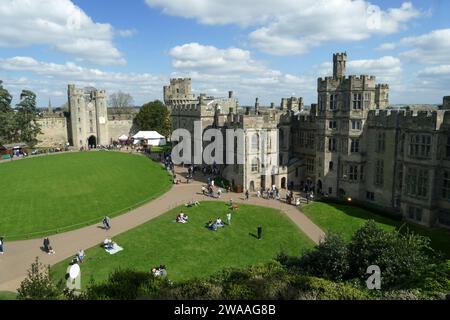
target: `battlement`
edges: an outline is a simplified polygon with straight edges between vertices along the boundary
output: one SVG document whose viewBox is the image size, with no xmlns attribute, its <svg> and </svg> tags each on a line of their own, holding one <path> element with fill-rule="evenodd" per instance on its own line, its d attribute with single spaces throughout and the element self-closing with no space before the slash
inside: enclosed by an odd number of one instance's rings
<svg viewBox="0 0 450 320">
<path fill-rule="evenodd" d="M 413 129 L 430 130 L 439 130 L 442 124 L 450 125 L 450 110 L 424 111 L 400 110 L 369 110 L 367 120 L 369 125 L 373 126 L 390 128 L 388 127 L 404 127 Z"/>
<path fill-rule="evenodd" d="M 389 89 L 389 85 L 387 84 L 376 84 L 375 88 L 378 89 Z"/>
</svg>

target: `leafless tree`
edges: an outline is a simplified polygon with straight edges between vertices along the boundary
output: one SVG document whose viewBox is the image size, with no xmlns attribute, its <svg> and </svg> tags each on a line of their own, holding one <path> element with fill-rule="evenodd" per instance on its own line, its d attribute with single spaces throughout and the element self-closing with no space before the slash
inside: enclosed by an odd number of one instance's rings
<svg viewBox="0 0 450 320">
<path fill-rule="evenodd" d="M 119 92 L 114 93 L 109 96 L 109 105 L 112 107 L 116 108 L 121 111 L 128 107 L 132 107 L 134 103 L 134 101 L 131 95 L 130 94 L 119 91 Z"/>
</svg>

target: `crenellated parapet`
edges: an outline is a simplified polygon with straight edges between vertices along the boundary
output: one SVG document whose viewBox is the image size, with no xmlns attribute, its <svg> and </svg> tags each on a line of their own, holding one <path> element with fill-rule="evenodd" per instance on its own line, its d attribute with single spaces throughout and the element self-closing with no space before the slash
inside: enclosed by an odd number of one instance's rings
<svg viewBox="0 0 450 320">
<path fill-rule="evenodd" d="M 397 127 L 409 130 L 429 131 L 440 130 L 443 125 L 450 126 L 450 110 L 423 111 L 399 110 L 372 110 L 368 112 L 367 123 L 369 126 L 374 127 L 390 128 Z"/>
</svg>

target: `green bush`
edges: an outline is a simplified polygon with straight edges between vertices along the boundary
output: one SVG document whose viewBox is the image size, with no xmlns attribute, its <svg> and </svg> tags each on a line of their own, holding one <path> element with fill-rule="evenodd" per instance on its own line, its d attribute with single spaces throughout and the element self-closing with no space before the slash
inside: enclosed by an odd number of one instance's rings
<svg viewBox="0 0 450 320">
<path fill-rule="evenodd" d="M 429 245 L 430 240 L 417 234 L 409 233 L 402 234 L 397 231 L 391 232 L 387 232 L 376 225 L 374 221 L 368 221 L 364 226 L 355 233 L 349 245 L 349 257 L 351 270 L 350 277 L 364 279 L 368 277 L 366 271 L 368 266 L 375 265 L 380 267 L 382 274 L 382 286 L 391 287 L 407 282 L 410 278 L 417 278 L 421 273 L 434 258 L 433 253 Z"/>
<path fill-rule="evenodd" d="M 169 286 L 167 279 L 154 277 L 152 274 L 146 272 L 136 271 L 129 269 L 119 270 L 112 273 L 106 282 L 99 284 L 93 284 L 89 285 L 84 297 L 85 299 L 94 300 L 110 299 L 119 300 L 134 300 L 141 296 L 148 296 L 152 295 L 156 292 L 158 292 L 165 287 Z"/>
<path fill-rule="evenodd" d="M 344 239 L 338 235 L 331 233 L 326 235 L 325 239 L 317 247 L 300 258 L 299 263 L 299 268 L 306 274 L 337 281 L 341 281 L 346 279 L 349 269 L 348 252 L 347 245 Z"/>
<path fill-rule="evenodd" d="M 31 266 L 31 267 L 28 271 L 28 275 L 26 279 L 22 281 L 20 286 L 17 291 L 17 299 L 22 300 L 54 300 L 58 299 L 63 298 L 63 293 L 62 284 L 56 285 L 53 283 L 50 277 L 50 266 L 45 266 L 40 262 L 38 257 L 36 257 L 35 262 Z"/>
</svg>

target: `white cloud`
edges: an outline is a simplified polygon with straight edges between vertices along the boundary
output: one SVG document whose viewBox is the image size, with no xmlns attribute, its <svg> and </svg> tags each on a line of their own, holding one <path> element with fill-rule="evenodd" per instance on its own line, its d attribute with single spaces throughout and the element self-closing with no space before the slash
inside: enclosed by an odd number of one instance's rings
<svg viewBox="0 0 450 320">
<path fill-rule="evenodd" d="M 137 34 L 137 30 L 133 28 L 134 29 L 130 29 L 120 30 L 117 32 L 119 36 L 126 38 L 132 37 Z"/>
<path fill-rule="evenodd" d="M 98 69 L 82 67 L 72 62 L 68 62 L 64 64 L 60 64 L 38 61 L 30 57 L 14 57 L 6 59 L 0 59 L 0 76 L 4 81 L 5 87 L 10 88 L 17 96 L 19 91 L 26 88 L 33 90 L 42 94 L 40 101 L 48 101 L 48 97 L 60 97 L 65 98 L 67 94 L 61 95 L 61 92 L 66 92 L 68 84 L 73 83 L 79 86 L 92 86 L 102 89 L 106 89 L 109 94 L 120 90 L 130 93 L 135 99 L 136 103 L 142 104 L 153 99 L 162 99 L 162 86 L 168 83 L 168 78 L 147 73 L 129 73 L 107 72 Z M 28 75 L 25 77 L 20 75 L 23 73 Z"/>
<path fill-rule="evenodd" d="M 372 59 L 350 60 L 347 62 L 346 75 L 369 75 L 376 76 L 378 82 L 393 84 L 400 83 L 403 72 L 402 63 L 399 58 L 391 56 L 386 56 L 376 59 Z M 332 74 L 332 68 L 333 66 L 331 62 L 322 63 L 317 69 L 318 75 L 322 77 Z"/>
<path fill-rule="evenodd" d="M 271 68 L 261 61 L 253 59 L 250 52 L 239 48 L 232 48 L 222 49 L 197 43 L 189 43 L 172 48 L 169 53 L 173 59 L 172 64 L 175 70 L 171 77 L 189 77 L 193 79 L 193 90 L 197 93 L 203 93 L 226 96 L 228 90 L 233 90 L 239 98 L 242 104 L 252 104 L 256 96 L 260 97 L 262 103 L 268 104 L 273 101 L 277 102 L 283 97 L 291 96 L 294 91 L 297 95 L 310 94 L 309 101 L 314 101 L 315 84 L 316 80 L 314 77 L 286 74 Z"/>
<path fill-rule="evenodd" d="M 382 44 L 374 50 L 381 51 L 387 51 L 394 50 L 396 48 L 396 44 L 394 43 L 384 43 Z"/>
<path fill-rule="evenodd" d="M 427 64 L 446 64 L 450 63 L 450 29 L 438 29 L 426 34 L 418 36 L 404 38 L 400 41 L 400 45 L 411 48 L 412 49 L 401 53 L 401 56 L 408 58 L 411 61 Z"/>
<path fill-rule="evenodd" d="M 316 47 L 326 42 L 359 41 L 378 34 L 392 34 L 404 29 L 409 21 L 420 16 L 422 12 L 417 9 L 409 2 L 405 2 L 398 8 L 381 9 L 364 0 L 281 0 L 277 1 L 263 0 L 242 1 L 238 0 L 196 0 L 190 1 L 188 7 L 183 0 L 145 0 L 151 6 L 161 8 L 165 14 L 197 19 L 200 23 L 209 24 L 236 24 L 246 27 L 251 26 L 256 28 L 249 35 L 252 44 L 266 52 L 277 55 L 303 54 Z"/>
<path fill-rule="evenodd" d="M 96 23 L 82 10 L 69 0 L 1 0 L 0 5 L 0 47 L 24 47 L 34 45 L 49 45 L 58 51 L 72 55 L 80 60 L 98 64 L 126 64 L 121 52 L 113 45 L 113 29 L 110 24 Z"/>
</svg>

